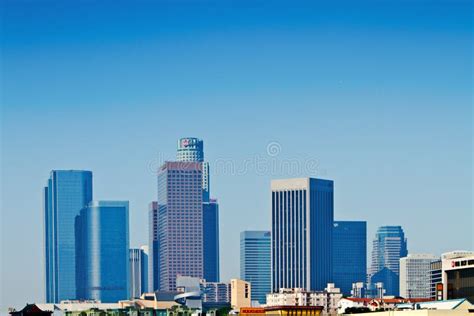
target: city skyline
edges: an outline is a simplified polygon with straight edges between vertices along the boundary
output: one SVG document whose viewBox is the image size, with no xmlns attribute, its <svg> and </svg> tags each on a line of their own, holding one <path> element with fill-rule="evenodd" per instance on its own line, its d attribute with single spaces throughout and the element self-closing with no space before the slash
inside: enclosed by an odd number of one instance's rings
<svg viewBox="0 0 474 316">
<path fill-rule="evenodd" d="M 187 136 L 198 137 L 206 142 L 206 161 L 210 163 L 213 195 L 219 198 L 221 280 L 238 276 L 239 235 L 227 231 L 270 230 L 270 180 L 311 176 L 335 181 L 334 210 L 338 220 L 366 220 L 369 240 L 380 226 L 401 225 L 409 238 L 410 252 L 439 254 L 456 249 L 473 249 L 472 184 L 472 32 L 469 1 L 440 2 L 428 5 L 423 1 L 383 4 L 364 0 L 356 5 L 346 1 L 344 13 L 336 5 L 319 3 L 234 5 L 227 3 L 201 5 L 164 3 L 115 6 L 109 2 L 65 4 L 54 0 L 46 4 L 38 2 L 8 1 L 2 2 L 2 180 L 1 309 L 43 299 L 44 272 L 42 188 L 51 170 L 90 170 L 94 172 L 94 200 L 130 200 L 130 248 L 148 244 L 147 205 L 156 199 L 156 171 L 165 160 L 175 160 L 177 139 Z M 234 165 L 234 173 L 225 168 Z"/>
</svg>

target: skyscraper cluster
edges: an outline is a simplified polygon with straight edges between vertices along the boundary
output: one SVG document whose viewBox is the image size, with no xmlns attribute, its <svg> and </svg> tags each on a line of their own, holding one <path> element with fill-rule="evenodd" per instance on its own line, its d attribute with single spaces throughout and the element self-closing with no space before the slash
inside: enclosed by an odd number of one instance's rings
<svg viewBox="0 0 474 316">
<path fill-rule="evenodd" d="M 46 300 L 51 303 L 74 299 L 112 302 L 138 296 L 146 292 L 177 290 L 177 277 L 202 279 L 210 286 L 220 284 L 219 239 L 219 205 L 216 199 L 211 198 L 209 164 L 205 159 L 203 140 L 187 137 L 178 140 L 176 160 L 164 162 L 157 171 L 156 201 L 150 202 L 148 209 L 148 245 L 138 248 L 129 249 L 129 201 L 93 201 L 92 172 L 75 170 L 53 170 L 44 191 L 45 251 L 45 278 Z M 378 229 L 374 239 L 370 266 L 367 270 L 367 222 L 334 220 L 334 181 L 312 178 L 271 180 L 271 222 L 267 231 L 244 230 L 240 236 L 240 278 L 251 286 L 247 299 L 264 304 L 268 293 L 277 293 L 282 289 L 298 288 L 307 291 L 323 291 L 332 282 L 347 296 L 359 293 L 359 284 L 371 285 L 387 295 L 402 295 L 410 297 L 427 297 L 433 295 L 433 275 L 438 275 L 432 266 L 439 258 L 428 255 L 408 254 L 407 241 L 402 226 L 383 226 Z"/>
<path fill-rule="evenodd" d="M 45 289 L 47 302 L 57 302 L 74 299 L 87 300 L 99 300 L 103 302 L 113 302 L 127 297 L 129 288 L 128 264 L 129 252 L 128 215 L 128 201 L 93 201 L 92 178 L 92 172 L 88 171 L 68 170 L 53 170 L 44 191 L 45 249 Z"/>
</svg>

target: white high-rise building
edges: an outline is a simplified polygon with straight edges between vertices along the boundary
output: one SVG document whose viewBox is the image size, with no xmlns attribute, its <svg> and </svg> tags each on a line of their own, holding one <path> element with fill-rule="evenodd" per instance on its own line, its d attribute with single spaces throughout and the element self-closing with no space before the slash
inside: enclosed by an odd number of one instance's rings
<svg viewBox="0 0 474 316">
<path fill-rule="evenodd" d="M 409 254 L 409 255 L 400 259 L 400 296 L 407 298 L 431 298 L 431 262 L 438 260 L 440 258 L 430 254 Z"/>
</svg>

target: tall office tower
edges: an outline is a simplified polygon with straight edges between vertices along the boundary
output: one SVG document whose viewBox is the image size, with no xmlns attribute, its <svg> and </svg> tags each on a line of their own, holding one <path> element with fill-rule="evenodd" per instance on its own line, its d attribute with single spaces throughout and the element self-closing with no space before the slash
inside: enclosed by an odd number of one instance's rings
<svg viewBox="0 0 474 316">
<path fill-rule="evenodd" d="M 204 271 L 203 264 L 203 237 L 202 164 L 198 162 L 166 162 L 160 169 L 158 173 L 158 208 L 159 278 L 161 290 L 175 290 L 177 275 L 203 278 Z"/>
<path fill-rule="evenodd" d="M 148 246 L 143 246 L 140 248 L 133 248 L 129 250 L 129 272 L 130 277 L 129 284 L 129 298 L 139 298 L 143 292 L 144 293 L 148 291 L 147 281 L 148 277 Z"/>
<path fill-rule="evenodd" d="M 219 273 L 220 275 L 219 266 L 219 209 L 217 200 L 211 198 L 210 201 L 203 203 L 203 249 L 204 271 L 204 279 L 209 282 L 219 282 Z"/>
<path fill-rule="evenodd" d="M 203 200 L 205 202 L 209 202 L 210 198 L 210 184 L 209 167 L 209 163 L 204 161 L 204 148 L 203 141 L 197 138 L 189 137 L 178 139 L 177 154 L 177 161 L 188 162 L 202 162 L 202 178 Z"/>
<path fill-rule="evenodd" d="M 154 202 L 149 203 L 149 244 L 148 267 L 148 287 L 147 292 L 153 292 L 159 290 L 160 286 L 159 275 L 159 253 L 158 222 L 158 205 L 156 201 L 152 201 Z"/>
<path fill-rule="evenodd" d="M 440 258 L 430 254 L 410 254 L 406 257 L 400 258 L 400 296 L 407 298 L 430 298 L 431 294 L 431 276 L 430 274 L 432 262 L 440 259 Z"/>
<path fill-rule="evenodd" d="M 375 238 L 373 241 L 372 260 L 371 266 L 369 271 L 369 275 L 371 283 L 375 283 L 382 282 L 386 291 L 385 295 L 399 295 L 399 265 L 401 257 L 406 257 L 408 253 L 407 246 L 407 241 L 405 237 L 404 232 L 401 226 L 383 226 L 378 228 Z"/>
<path fill-rule="evenodd" d="M 351 296 L 352 283 L 365 282 L 367 269 L 367 223 L 364 221 L 334 221 L 333 230 L 333 282 L 341 291 L 345 296 Z"/>
<path fill-rule="evenodd" d="M 76 286 L 75 271 L 76 267 L 75 220 L 76 216 L 80 214 L 81 209 L 89 203 L 92 199 L 92 172 L 88 171 L 72 170 L 52 170 L 47 185 L 44 189 L 44 229 L 45 273 L 45 294 L 47 303 L 58 303 L 63 300 L 76 299 Z"/>
<path fill-rule="evenodd" d="M 252 301 L 257 301 L 261 304 L 266 304 L 266 294 L 271 293 L 271 233 L 268 231 L 243 231 L 240 235 L 240 278 L 245 281 L 250 282 L 252 289 L 252 293 L 251 297 Z"/>
<path fill-rule="evenodd" d="M 276 180 L 271 181 L 272 199 L 272 291 L 277 293 L 280 288 L 303 288 L 307 290 L 322 291 L 332 279 L 332 243 L 333 211 L 333 181 L 310 178 L 296 178 L 298 179 Z"/>
<path fill-rule="evenodd" d="M 105 303 L 110 303 L 129 298 L 129 201 L 91 201 L 89 205 L 81 210 L 80 214 L 76 219 L 76 267 L 77 298 L 85 300 L 98 300 Z"/>
</svg>

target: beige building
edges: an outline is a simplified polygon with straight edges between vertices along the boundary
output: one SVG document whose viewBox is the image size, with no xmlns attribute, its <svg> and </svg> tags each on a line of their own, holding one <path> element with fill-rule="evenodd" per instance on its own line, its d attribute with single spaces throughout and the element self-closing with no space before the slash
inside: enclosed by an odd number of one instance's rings
<svg viewBox="0 0 474 316">
<path fill-rule="evenodd" d="M 230 279 L 231 289 L 231 305 L 233 309 L 239 310 L 244 307 L 251 307 L 251 283 L 238 279 Z"/>
</svg>

